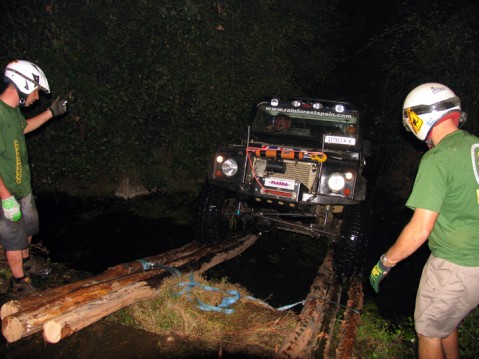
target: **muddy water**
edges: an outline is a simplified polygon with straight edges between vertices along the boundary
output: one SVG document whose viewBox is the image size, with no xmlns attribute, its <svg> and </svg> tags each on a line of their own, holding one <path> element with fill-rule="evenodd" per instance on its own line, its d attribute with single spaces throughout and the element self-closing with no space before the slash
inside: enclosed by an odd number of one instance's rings
<svg viewBox="0 0 479 359">
<path fill-rule="evenodd" d="M 194 205 L 194 199 L 186 198 L 167 199 L 155 196 L 140 198 L 127 202 L 120 200 L 80 199 L 63 196 L 38 195 L 37 204 L 41 218 L 41 232 L 35 239 L 48 248 L 50 260 L 78 271 L 96 274 L 111 266 L 160 253 L 183 245 L 192 240 L 191 209 Z M 282 233 L 271 233 L 261 236 L 255 245 L 240 256 L 208 271 L 206 275 L 211 278 L 227 278 L 230 282 L 240 284 L 248 289 L 255 297 L 267 300 L 272 305 L 277 307 L 302 301 L 307 293 L 325 254 L 325 244 L 312 238 Z M 0 358 L 157 358 L 157 345 L 165 345 L 164 339 L 156 335 L 105 321 L 101 321 L 56 344 L 45 344 L 39 333 L 8 345 L 2 337 L 0 343 Z"/>
</svg>

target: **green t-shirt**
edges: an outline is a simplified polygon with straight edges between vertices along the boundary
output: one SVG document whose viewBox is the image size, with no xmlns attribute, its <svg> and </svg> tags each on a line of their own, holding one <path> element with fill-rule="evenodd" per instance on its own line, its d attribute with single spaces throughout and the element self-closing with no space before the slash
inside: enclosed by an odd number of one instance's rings
<svg viewBox="0 0 479 359">
<path fill-rule="evenodd" d="M 0 175 L 9 191 L 18 199 L 24 197 L 32 192 L 31 183 L 31 177 L 26 143 L 23 131 L 27 124 L 18 107 L 12 108 L 0 100 Z"/>
<path fill-rule="evenodd" d="M 410 209 L 421 208 L 440 213 L 429 238 L 429 247 L 435 256 L 463 266 L 479 266 L 479 138 L 464 131 L 458 130 L 443 138 L 437 146 L 429 150 L 422 158 L 412 192 L 406 204 Z"/>
</svg>

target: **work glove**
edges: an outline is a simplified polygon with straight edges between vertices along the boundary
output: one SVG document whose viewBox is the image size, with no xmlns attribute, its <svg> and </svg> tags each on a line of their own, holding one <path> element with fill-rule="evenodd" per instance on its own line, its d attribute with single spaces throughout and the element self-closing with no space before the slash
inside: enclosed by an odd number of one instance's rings
<svg viewBox="0 0 479 359">
<path fill-rule="evenodd" d="M 52 113 L 53 117 L 55 117 L 64 114 L 67 110 L 67 101 L 63 99 L 62 99 L 58 96 L 51 104 L 49 108 L 49 109 Z"/>
<path fill-rule="evenodd" d="M 383 263 L 382 258 L 383 260 L 383 255 L 380 260 L 377 263 L 372 269 L 369 279 L 370 279 L 370 283 L 376 293 L 380 292 L 379 291 L 379 285 L 384 278 L 389 274 L 392 268 L 392 267 L 387 266 Z"/>
<path fill-rule="evenodd" d="M 1 201 L 4 214 L 5 218 L 14 222 L 19 221 L 22 215 L 19 204 L 16 200 L 14 196 L 13 196 Z"/>
</svg>

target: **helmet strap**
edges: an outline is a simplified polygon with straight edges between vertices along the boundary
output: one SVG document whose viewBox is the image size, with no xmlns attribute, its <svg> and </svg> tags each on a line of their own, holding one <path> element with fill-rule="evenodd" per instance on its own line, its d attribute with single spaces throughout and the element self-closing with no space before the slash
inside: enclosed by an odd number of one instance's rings
<svg viewBox="0 0 479 359">
<path fill-rule="evenodd" d="M 443 122 L 447 120 L 451 119 L 456 126 L 456 127 L 460 127 L 459 126 L 461 115 L 461 111 L 460 111 L 456 109 L 448 112 L 444 115 L 432 126 L 427 135 L 425 141 L 429 148 L 435 147 L 431 139 L 432 135 L 432 131 L 434 127 Z"/>
</svg>

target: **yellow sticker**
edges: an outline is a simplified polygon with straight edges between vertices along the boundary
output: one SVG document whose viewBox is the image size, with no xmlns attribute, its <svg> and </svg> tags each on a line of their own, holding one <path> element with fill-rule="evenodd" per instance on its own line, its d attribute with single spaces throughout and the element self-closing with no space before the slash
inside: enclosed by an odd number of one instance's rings
<svg viewBox="0 0 479 359">
<path fill-rule="evenodd" d="M 416 134 L 419 133 L 423 124 L 423 120 L 413 111 L 409 108 L 405 111 L 407 111 L 408 119 L 409 123 Z"/>
</svg>

